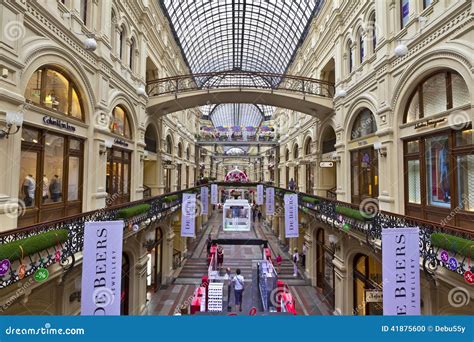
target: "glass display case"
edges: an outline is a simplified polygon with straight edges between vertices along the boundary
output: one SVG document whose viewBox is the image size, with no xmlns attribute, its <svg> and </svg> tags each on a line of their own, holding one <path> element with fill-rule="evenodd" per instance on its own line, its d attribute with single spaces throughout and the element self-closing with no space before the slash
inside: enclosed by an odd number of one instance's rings
<svg viewBox="0 0 474 342">
<path fill-rule="evenodd" d="M 248 201 L 243 199 L 233 200 L 229 199 L 225 201 L 223 209 L 223 229 L 226 231 L 250 231 L 251 225 L 251 207 Z"/>
</svg>

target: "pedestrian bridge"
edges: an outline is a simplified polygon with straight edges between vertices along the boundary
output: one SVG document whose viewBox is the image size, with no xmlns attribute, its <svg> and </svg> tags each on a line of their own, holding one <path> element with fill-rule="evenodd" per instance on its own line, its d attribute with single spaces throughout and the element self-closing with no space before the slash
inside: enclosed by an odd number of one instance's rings
<svg viewBox="0 0 474 342">
<path fill-rule="evenodd" d="M 333 111 L 334 85 L 323 80 L 279 74 L 231 71 L 227 72 L 206 73 L 185 75 L 153 80 L 147 83 L 147 93 L 149 97 L 147 108 L 149 115 L 161 116 L 178 111 L 210 104 L 233 103 L 247 103 L 268 105 L 293 110 L 315 116 L 323 119 Z"/>
</svg>

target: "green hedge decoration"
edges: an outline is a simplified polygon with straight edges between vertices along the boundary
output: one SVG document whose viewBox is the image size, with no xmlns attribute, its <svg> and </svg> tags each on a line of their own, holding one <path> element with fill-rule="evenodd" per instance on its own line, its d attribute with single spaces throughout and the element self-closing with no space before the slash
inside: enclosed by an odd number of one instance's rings
<svg viewBox="0 0 474 342">
<path fill-rule="evenodd" d="M 319 202 L 319 200 L 318 199 L 307 196 L 303 196 L 302 199 L 303 203 L 304 202 L 315 204 L 318 204 Z"/>
<path fill-rule="evenodd" d="M 23 250 L 23 257 L 39 252 L 51 247 L 56 246 L 58 242 L 63 243 L 68 239 L 68 229 L 61 229 L 59 230 L 53 230 L 23 239 L 0 245 L 0 260 L 7 259 L 12 262 L 21 258 L 22 256 L 22 252 L 19 246 L 22 246 Z"/>
<path fill-rule="evenodd" d="M 119 210 L 116 217 L 125 219 L 139 215 L 148 211 L 151 207 L 150 205 L 145 203 L 146 204 L 141 204 L 134 206 L 122 209 Z"/>
<path fill-rule="evenodd" d="M 433 233 L 431 236 L 431 241 L 433 245 L 449 251 L 454 252 L 461 255 L 470 257 L 474 257 L 474 241 L 454 236 L 444 233 Z"/>
<path fill-rule="evenodd" d="M 308 213 L 309 211 L 309 209 L 305 207 L 302 207 L 301 209 L 304 213 Z"/>
<path fill-rule="evenodd" d="M 164 202 L 169 203 L 175 201 L 179 199 L 179 196 L 177 195 L 168 195 L 170 196 L 165 196 L 163 200 Z"/>
<path fill-rule="evenodd" d="M 371 218 L 364 217 L 360 211 L 355 209 L 350 208 L 341 206 L 336 206 L 336 212 L 344 216 L 352 218 L 360 221 L 364 221 L 371 220 Z"/>
</svg>

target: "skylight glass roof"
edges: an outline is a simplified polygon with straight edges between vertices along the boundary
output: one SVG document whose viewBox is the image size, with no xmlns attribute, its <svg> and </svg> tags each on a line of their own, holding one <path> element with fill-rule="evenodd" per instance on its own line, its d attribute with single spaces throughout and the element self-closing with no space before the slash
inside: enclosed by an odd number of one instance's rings
<svg viewBox="0 0 474 342">
<path fill-rule="evenodd" d="M 311 19 L 316 12 L 322 0 L 293 1 L 283 0 L 207 0 L 185 1 L 159 0 L 170 20 L 178 40 L 191 70 L 194 74 L 199 73 L 227 71 L 245 71 L 277 73 L 281 74 L 285 72 L 298 46 L 304 37 L 306 29 Z M 261 79 L 256 81 L 250 79 L 249 82 L 266 82 Z"/>
<path fill-rule="evenodd" d="M 259 127 L 261 123 L 271 117 L 275 109 L 274 107 L 266 105 L 250 104 L 230 104 L 226 104 L 210 105 L 202 106 L 201 109 L 203 115 L 207 115 L 215 127 L 223 126 L 224 127 L 240 126 L 244 128 L 250 126 Z"/>
</svg>

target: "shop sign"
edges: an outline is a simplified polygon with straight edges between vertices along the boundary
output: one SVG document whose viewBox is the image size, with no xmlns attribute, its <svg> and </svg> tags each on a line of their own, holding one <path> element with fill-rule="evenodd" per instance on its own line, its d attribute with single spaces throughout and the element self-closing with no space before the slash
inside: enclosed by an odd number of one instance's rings
<svg viewBox="0 0 474 342">
<path fill-rule="evenodd" d="M 258 205 L 262 205 L 263 203 L 263 185 L 257 185 L 257 193 L 256 204 Z"/>
<path fill-rule="evenodd" d="M 196 194 L 184 193 L 183 192 L 182 199 L 181 222 L 181 237 L 195 237 L 195 229 L 196 207 Z"/>
<path fill-rule="evenodd" d="M 383 300 L 383 293 L 382 291 L 374 290 L 366 290 L 365 293 L 365 301 L 368 303 L 381 303 Z"/>
<path fill-rule="evenodd" d="M 208 188 L 207 186 L 203 186 L 200 190 L 201 194 L 200 193 L 201 207 L 201 215 L 208 215 L 208 205 L 209 201 L 208 196 Z"/>
<path fill-rule="evenodd" d="M 266 202 L 265 206 L 266 210 L 266 215 L 274 215 L 275 209 L 275 203 L 274 192 L 274 188 L 269 187 L 267 188 L 266 189 Z"/>
<path fill-rule="evenodd" d="M 429 119 L 422 122 L 419 122 L 415 124 L 415 129 L 417 129 L 432 126 L 433 126 L 434 129 L 437 125 L 438 124 L 445 121 L 446 119 L 444 118 L 440 118 L 442 119 Z"/>
<path fill-rule="evenodd" d="M 176 167 L 176 165 L 174 164 L 163 164 L 163 168 L 166 169 L 175 169 Z"/>
<path fill-rule="evenodd" d="M 321 161 L 319 164 L 320 168 L 332 168 L 334 165 L 335 164 L 331 161 Z"/>
<path fill-rule="evenodd" d="M 382 229 L 382 250 L 383 302 L 383 315 L 389 315 L 403 316 L 412 315 L 420 315 L 420 276 L 419 227 L 411 227 L 409 228 L 388 228 Z"/>
<path fill-rule="evenodd" d="M 58 127 L 62 129 L 67 130 L 71 132 L 75 132 L 76 128 L 68 123 L 68 122 L 48 116 L 44 116 L 43 119 L 43 123 L 47 125 L 57 126 Z"/>
<path fill-rule="evenodd" d="M 121 139 L 117 138 L 115 138 L 114 143 L 114 144 L 126 147 L 128 147 L 129 144 L 125 141 Z"/>
<path fill-rule="evenodd" d="M 217 184 L 211 184 L 211 204 L 215 205 L 218 204 L 218 189 Z"/>
<path fill-rule="evenodd" d="M 285 238 L 294 238 L 299 236 L 298 221 L 298 194 L 284 194 L 285 216 Z"/>
<path fill-rule="evenodd" d="M 115 221 L 85 222 L 82 270 L 81 309 L 81 315 L 103 316 L 120 315 L 121 289 L 122 253 L 124 223 L 122 219 Z"/>
</svg>

